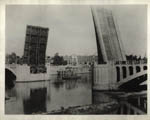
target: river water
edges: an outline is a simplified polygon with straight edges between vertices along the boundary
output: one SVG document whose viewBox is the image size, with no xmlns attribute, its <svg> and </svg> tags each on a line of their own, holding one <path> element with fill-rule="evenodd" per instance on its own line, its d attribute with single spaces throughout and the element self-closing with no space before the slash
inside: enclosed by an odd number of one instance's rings
<svg viewBox="0 0 150 120">
<path fill-rule="evenodd" d="M 75 80 L 64 80 L 58 79 L 56 75 L 53 76 L 53 79 L 49 80 L 50 81 L 32 82 L 16 83 L 15 87 L 7 92 L 10 97 L 10 99 L 9 100 L 5 100 L 5 113 L 8 114 L 39 114 L 51 112 L 51 111 L 59 109 L 64 108 L 75 106 L 79 106 L 98 103 L 105 103 L 113 100 L 113 98 L 103 92 L 93 92 L 92 89 L 92 84 L 91 75 L 89 74 L 83 74 L 81 75 L 81 79 Z M 118 109 L 105 114 L 139 114 L 137 113 L 142 114 L 146 113 L 146 109 L 143 113 L 141 111 L 137 112 L 132 111 L 131 109 L 129 113 L 126 107 L 132 107 L 130 106 L 132 105 L 126 104 L 130 102 L 126 101 L 128 100 L 124 101 L 119 100 L 119 105 Z M 145 104 L 143 104 L 144 109 L 145 108 Z M 131 101 L 131 103 L 135 101 L 135 100 Z M 136 105 L 132 106 L 135 107 L 136 107 Z M 123 110 L 124 108 L 124 112 L 122 112 Z"/>
</svg>

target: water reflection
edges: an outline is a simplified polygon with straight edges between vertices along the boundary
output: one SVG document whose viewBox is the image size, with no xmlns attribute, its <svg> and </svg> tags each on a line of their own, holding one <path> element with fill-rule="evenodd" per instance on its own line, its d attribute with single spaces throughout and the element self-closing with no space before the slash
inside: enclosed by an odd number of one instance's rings
<svg viewBox="0 0 150 120">
<path fill-rule="evenodd" d="M 146 95 L 133 95 L 129 97 L 127 97 L 121 98 L 123 97 L 116 98 L 109 94 L 107 94 L 111 91 L 104 92 L 106 91 L 92 91 L 91 84 L 91 78 L 90 74 L 82 74 L 82 75 L 81 79 L 75 80 L 65 80 L 57 79 L 57 76 L 53 76 L 53 79 L 49 81 L 38 82 L 16 83 L 16 87 L 11 90 L 7 91 L 9 96 L 11 97 L 11 99 L 6 101 L 5 104 L 5 113 L 8 114 L 39 114 L 49 112 L 62 108 L 66 108 L 72 106 L 77 106 L 91 104 L 99 104 L 108 103 L 113 101 L 117 101 L 118 105 L 112 110 L 104 114 L 146 114 L 147 112 L 147 99 Z"/>
<path fill-rule="evenodd" d="M 74 89 L 78 87 L 77 84 L 77 80 L 67 80 L 65 86 L 65 87 L 67 90 Z"/>
<path fill-rule="evenodd" d="M 56 109 L 60 109 L 62 107 L 67 108 L 65 107 L 73 106 L 89 104 L 91 104 L 91 87 L 89 75 L 83 75 L 83 77 L 81 79 L 77 80 L 59 80 L 58 81 L 57 76 L 52 76 L 55 78 L 54 79 L 50 81 L 36 82 L 20 83 L 16 83 L 16 85 L 13 91 L 9 91 L 9 95 L 12 96 L 13 96 L 13 98 L 5 103 L 5 113 L 8 114 L 32 114 L 36 113 L 37 114 L 49 112 Z"/>
<path fill-rule="evenodd" d="M 53 85 L 56 90 L 59 91 L 60 88 L 63 88 L 64 84 L 64 82 L 53 82 Z"/>
<path fill-rule="evenodd" d="M 24 113 L 27 114 L 37 113 L 42 112 L 46 112 L 46 104 L 47 90 L 46 88 L 41 88 L 39 89 L 31 89 L 30 91 L 30 95 L 29 99 L 24 99 L 23 102 Z"/>
</svg>

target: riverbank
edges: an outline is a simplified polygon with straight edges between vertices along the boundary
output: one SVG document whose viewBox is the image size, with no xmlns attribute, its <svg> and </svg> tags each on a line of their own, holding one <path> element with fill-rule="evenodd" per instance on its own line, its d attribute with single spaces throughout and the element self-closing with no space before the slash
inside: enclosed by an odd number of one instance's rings
<svg viewBox="0 0 150 120">
<path fill-rule="evenodd" d="M 95 104 L 87 105 L 79 106 L 64 108 L 62 107 L 61 109 L 52 111 L 53 112 L 46 113 L 49 114 L 72 114 L 76 115 L 75 114 L 79 115 L 86 114 L 111 114 L 112 112 L 113 111 L 117 109 L 118 108 L 118 104 L 117 101 L 114 101 L 106 103 Z"/>
<path fill-rule="evenodd" d="M 66 108 L 60 107 L 62 108 L 58 110 L 54 110 L 46 114 L 69 114 L 80 115 L 85 114 L 83 115 L 90 114 L 111 114 L 115 113 L 116 110 L 118 110 L 119 106 L 118 100 L 115 98 L 117 98 L 125 94 L 124 92 L 110 91 L 103 91 L 103 95 L 100 91 L 94 91 L 93 98 L 94 96 L 95 101 L 93 101 L 94 103 L 89 105 L 77 106 L 70 107 Z"/>
</svg>

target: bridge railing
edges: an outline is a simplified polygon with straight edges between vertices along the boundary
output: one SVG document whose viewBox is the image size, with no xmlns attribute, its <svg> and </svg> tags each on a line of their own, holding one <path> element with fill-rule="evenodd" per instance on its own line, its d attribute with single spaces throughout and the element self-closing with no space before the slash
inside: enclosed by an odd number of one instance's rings
<svg viewBox="0 0 150 120">
<path fill-rule="evenodd" d="M 113 63 L 116 65 L 120 65 L 118 64 L 127 65 L 142 64 L 147 64 L 147 60 L 136 60 L 138 61 L 133 60 L 130 60 L 126 61 L 117 61 Z"/>
</svg>

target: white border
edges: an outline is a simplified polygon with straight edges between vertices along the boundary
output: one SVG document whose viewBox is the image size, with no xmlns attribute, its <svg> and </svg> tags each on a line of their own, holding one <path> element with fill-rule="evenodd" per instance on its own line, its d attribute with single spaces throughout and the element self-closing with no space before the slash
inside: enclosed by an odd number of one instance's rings
<svg viewBox="0 0 150 120">
<path fill-rule="evenodd" d="M 42 119 L 40 120 L 52 119 L 57 120 L 55 119 L 62 120 L 76 120 L 74 119 L 83 120 L 88 120 L 86 119 L 92 120 L 90 119 L 99 120 L 109 120 L 107 119 L 114 120 L 149 120 L 150 118 L 150 109 L 149 105 L 150 101 L 150 92 L 148 92 L 148 102 L 147 100 L 148 106 L 148 115 L 5 115 L 4 110 L 4 92 L 5 94 L 4 87 L 4 81 L 5 55 L 5 8 L 6 4 L 32 4 L 41 5 L 45 4 L 54 5 L 52 4 L 59 5 L 90 5 L 88 4 L 95 5 L 113 5 L 132 4 L 147 4 L 148 6 L 148 13 L 147 11 L 148 17 L 148 25 L 147 30 L 148 28 L 147 39 L 148 46 L 147 49 L 150 45 L 150 41 L 149 43 L 150 35 L 150 30 L 149 32 L 150 24 L 150 14 L 149 16 L 150 10 L 150 4 L 149 0 L 0 0 L 0 120 L 25 120 Z M 148 68 L 150 67 L 149 62 L 150 64 L 150 58 L 149 60 L 150 53 L 148 48 Z M 148 91 L 150 91 L 150 90 L 149 80 L 148 81 Z M 149 74 L 148 74 L 148 79 L 149 78 Z M 149 73 L 149 69 L 148 70 L 148 72 Z"/>
</svg>

